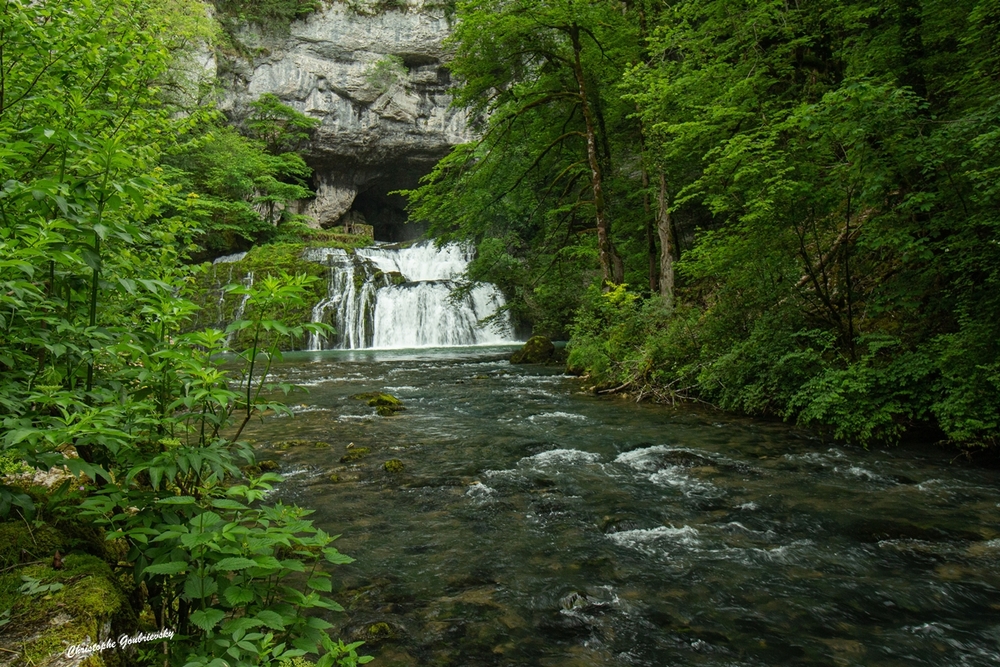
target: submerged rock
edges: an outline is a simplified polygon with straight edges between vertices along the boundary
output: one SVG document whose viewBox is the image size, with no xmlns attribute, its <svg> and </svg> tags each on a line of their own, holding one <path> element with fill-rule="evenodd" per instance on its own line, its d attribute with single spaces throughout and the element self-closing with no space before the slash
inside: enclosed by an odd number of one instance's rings
<svg viewBox="0 0 1000 667">
<path fill-rule="evenodd" d="M 350 463 L 355 462 L 365 457 L 370 453 L 370 449 L 366 447 L 357 447 L 347 450 L 346 454 L 340 458 L 340 463 Z"/>
<path fill-rule="evenodd" d="M 396 459 L 392 459 L 387 461 L 383 465 L 383 469 L 387 472 L 391 474 L 395 474 L 400 473 L 404 470 L 404 464 L 400 460 Z"/>
<path fill-rule="evenodd" d="M 296 447 L 302 447 L 311 446 L 317 448 L 329 447 L 329 443 L 319 441 L 315 441 L 300 439 L 292 439 L 290 440 L 278 441 L 273 444 L 274 449 L 284 451 Z"/>
<path fill-rule="evenodd" d="M 532 336 L 524 345 L 521 350 L 516 351 L 510 358 L 510 363 L 515 364 L 521 364 L 528 363 L 537 364 L 546 363 L 554 360 L 556 353 L 556 349 L 551 340 L 543 336 Z"/>
<path fill-rule="evenodd" d="M 379 416 L 387 417 L 405 409 L 399 399 L 389 394 L 381 392 L 366 392 L 353 395 L 350 398 L 358 400 L 366 400 L 369 406 L 376 408 L 376 411 Z"/>
</svg>

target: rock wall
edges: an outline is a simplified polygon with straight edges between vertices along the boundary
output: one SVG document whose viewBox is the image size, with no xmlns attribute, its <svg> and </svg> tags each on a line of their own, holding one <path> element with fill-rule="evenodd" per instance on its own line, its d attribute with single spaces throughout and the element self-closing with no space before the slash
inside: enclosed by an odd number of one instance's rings
<svg viewBox="0 0 1000 667">
<path fill-rule="evenodd" d="M 411 0 L 401 9 L 366 15 L 339 3 L 292 25 L 289 34 L 277 35 L 246 27 L 237 37 L 255 57 L 221 59 L 218 76 L 224 91 L 220 108 L 236 120 L 245 114 L 248 103 L 265 93 L 274 93 L 284 103 L 322 122 L 307 152 L 307 160 L 315 171 L 314 188 L 318 196 L 303 208 L 317 227 L 335 225 L 349 210 L 364 216 L 379 240 L 405 240 L 421 232 L 404 225 L 403 198 L 387 194 L 393 190 L 412 187 L 452 146 L 471 139 L 465 112 L 450 108 L 448 54 L 442 43 L 451 29 L 443 10 L 425 6 L 420 0 Z"/>
</svg>

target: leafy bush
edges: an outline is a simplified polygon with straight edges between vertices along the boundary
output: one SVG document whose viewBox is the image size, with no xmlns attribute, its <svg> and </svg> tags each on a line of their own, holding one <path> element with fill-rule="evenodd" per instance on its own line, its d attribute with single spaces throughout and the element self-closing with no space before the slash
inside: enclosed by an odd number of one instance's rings
<svg viewBox="0 0 1000 667">
<path fill-rule="evenodd" d="M 79 1 L 67 12 L 44 3 L 9 3 L 0 18 L 7 72 L 0 87 L 0 294 L 0 456 L 43 470 L 64 466 L 76 476 L 44 497 L 46 515 L 61 514 L 67 523 L 101 527 L 122 551 L 108 556 L 128 566 L 149 597 L 132 602 L 149 604 L 160 625 L 178 629 L 166 660 L 175 665 L 269 665 L 313 653 L 321 666 L 361 664 L 369 660 L 326 634 L 329 625 L 309 611 L 339 609 L 323 595 L 332 588 L 322 565 L 349 562 L 330 545 L 332 538 L 313 526 L 305 510 L 262 502 L 276 475 L 242 481 L 241 465 L 253 461 L 252 449 L 239 439 L 245 425 L 265 410 L 285 410 L 265 392 L 291 389 L 266 383 L 279 338 L 328 331 L 323 325 L 286 326 L 273 313 L 300 300 L 310 281 L 307 277 L 271 276 L 244 290 L 252 317 L 232 324 L 229 330 L 182 333 L 196 307 L 179 295 L 192 269 L 182 264 L 205 217 L 176 182 L 180 168 L 160 166 L 159 144 L 149 138 L 189 129 L 201 119 L 176 115 L 157 95 L 156 83 L 171 59 L 146 19 L 145 0 Z M 31 515 L 32 497 L 15 488 L 0 486 L 0 517 Z M 220 188 L 245 186 L 218 159 L 198 176 Z M 240 331 L 247 332 L 247 346 L 231 351 L 227 340 Z M 236 353 L 237 372 L 220 368 L 220 355 Z M 203 134 L 194 150 L 210 151 L 214 138 Z M 238 136 L 222 131 L 223 140 L 239 146 Z"/>
</svg>

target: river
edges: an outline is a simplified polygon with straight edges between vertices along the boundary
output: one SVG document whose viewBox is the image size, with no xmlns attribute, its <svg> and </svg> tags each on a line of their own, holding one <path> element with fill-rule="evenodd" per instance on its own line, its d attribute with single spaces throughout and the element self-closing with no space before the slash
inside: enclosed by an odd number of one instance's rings
<svg viewBox="0 0 1000 667">
<path fill-rule="evenodd" d="M 309 388 L 288 398 L 296 417 L 272 417 L 248 430 L 263 459 L 277 460 L 286 478 L 275 497 L 316 509 L 313 517 L 356 562 L 335 568 L 335 596 L 348 610 L 329 619 L 344 638 L 365 638 L 379 665 L 530 665 L 557 666 L 992 665 L 1000 664 L 1000 473 L 953 460 L 953 453 L 932 446 L 872 450 L 834 444 L 785 425 L 739 418 L 699 409 L 636 403 L 622 398 L 594 396 L 556 367 L 510 366 L 508 347 L 396 351 L 333 351 L 287 354 L 275 377 Z M 406 410 L 385 418 L 351 394 L 386 390 L 402 400 Z M 350 465 L 339 462 L 350 450 L 364 447 L 371 453 Z M 383 462 L 401 460 L 403 472 L 388 473 Z"/>
</svg>

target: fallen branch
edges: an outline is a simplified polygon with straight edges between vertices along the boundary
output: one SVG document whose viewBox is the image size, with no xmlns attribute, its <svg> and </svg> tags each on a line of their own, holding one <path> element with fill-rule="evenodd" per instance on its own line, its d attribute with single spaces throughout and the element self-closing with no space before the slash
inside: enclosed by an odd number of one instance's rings
<svg viewBox="0 0 1000 667">
<path fill-rule="evenodd" d="M 632 381 L 627 381 L 617 387 L 609 389 L 595 389 L 595 394 L 599 395 L 614 394 L 621 392 L 632 386 Z"/>
</svg>

